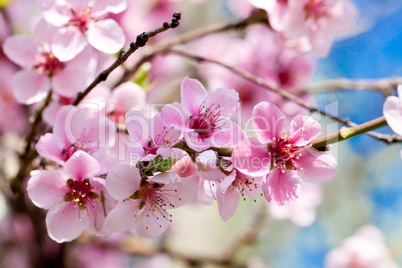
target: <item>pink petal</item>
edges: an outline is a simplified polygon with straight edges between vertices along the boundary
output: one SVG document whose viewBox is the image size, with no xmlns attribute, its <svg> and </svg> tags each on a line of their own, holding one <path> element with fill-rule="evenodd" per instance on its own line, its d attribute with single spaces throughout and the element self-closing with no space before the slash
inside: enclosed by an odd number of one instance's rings
<svg viewBox="0 0 402 268">
<path fill-rule="evenodd" d="M 208 150 L 204 152 L 200 153 L 196 159 L 196 164 L 199 170 L 202 171 L 211 171 L 217 169 L 217 166 L 218 160 L 216 151 Z"/>
<path fill-rule="evenodd" d="M 194 175 L 197 170 L 197 167 L 192 160 L 190 156 L 186 154 L 184 157 L 183 157 L 178 161 L 175 164 L 170 171 L 173 172 L 177 173 L 180 177 L 188 177 Z"/>
<path fill-rule="evenodd" d="M 3 46 L 3 51 L 6 56 L 12 61 L 20 66 L 24 68 L 31 68 L 37 64 L 37 57 L 40 53 L 38 51 L 37 45 L 33 37 L 27 36 L 21 36 L 15 35 L 9 37 L 4 41 Z"/>
<path fill-rule="evenodd" d="M 140 110 L 145 106 L 146 100 L 146 94 L 143 88 L 137 84 L 131 82 L 126 82 L 121 84 L 113 90 L 111 98 L 110 103 L 116 105 L 116 111 L 127 113 L 130 109 L 136 110 Z"/>
<path fill-rule="evenodd" d="M 301 187 L 301 180 L 297 175 L 297 171 L 291 171 L 287 170 L 283 173 L 280 169 L 276 168 L 271 171 L 267 176 L 263 183 L 262 187 L 264 192 L 265 198 L 269 201 L 274 200 L 277 204 L 281 206 L 289 202 L 295 201 L 298 197 L 300 193 Z"/>
<path fill-rule="evenodd" d="M 222 219 L 222 220 L 226 222 L 228 220 L 233 216 L 237 209 L 239 203 L 240 197 L 240 193 L 235 189 L 229 188 L 224 194 L 220 195 L 218 195 L 217 200 L 219 208 L 219 212 Z"/>
<path fill-rule="evenodd" d="M 253 116 L 253 125 L 255 133 L 258 139 L 262 144 L 266 144 L 271 142 L 275 139 L 277 139 L 281 136 L 284 131 L 287 122 L 286 117 L 279 109 L 276 105 L 266 102 L 261 102 L 254 107 Z"/>
<path fill-rule="evenodd" d="M 208 95 L 206 90 L 202 84 L 197 80 L 186 77 L 183 81 L 181 85 L 181 103 L 190 114 L 194 116 L 199 114 L 199 110 L 201 105 L 206 97 Z"/>
<path fill-rule="evenodd" d="M 164 198 L 168 200 L 168 202 L 174 206 L 174 208 L 177 208 L 194 200 L 194 197 L 196 193 L 197 187 L 197 185 L 191 180 L 187 179 L 183 179 L 181 183 L 172 184 L 168 184 L 163 187 L 162 191 L 162 195 L 164 195 Z M 174 192 L 176 194 L 170 194 Z"/>
<path fill-rule="evenodd" d="M 181 132 L 168 124 L 162 119 L 161 114 L 156 114 L 151 121 L 151 123 L 152 127 L 150 136 L 154 141 L 156 146 L 158 147 L 162 146 L 166 146 L 166 142 L 170 142 L 172 145 L 176 143 L 181 137 Z"/>
<path fill-rule="evenodd" d="M 399 86 L 398 89 L 399 97 L 393 96 L 389 96 L 385 101 L 383 108 L 383 113 L 388 124 L 394 132 L 400 135 L 402 135 L 402 86 Z"/>
<path fill-rule="evenodd" d="M 331 48 L 332 47 L 333 39 L 332 33 L 329 32 L 328 29 L 318 29 L 314 31 L 310 30 L 309 33 L 309 39 L 312 46 L 312 49 L 315 54 L 321 57 L 325 57 L 328 55 Z"/>
<path fill-rule="evenodd" d="M 303 168 L 304 172 L 299 172 L 299 175 L 304 181 L 314 183 L 321 183 L 327 181 L 335 176 L 337 164 L 336 158 L 332 155 L 327 153 L 323 153 L 319 151 L 312 147 L 307 147 L 306 149 L 300 152 L 301 155 L 299 160 L 294 160 L 296 164 L 299 168 Z"/>
<path fill-rule="evenodd" d="M 138 214 L 138 208 L 139 204 L 137 200 L 133 201 L 134 200 L 128 200 L 119 204 L 113 209 L 110 212 L 107 216 L 105 222 L 106 228 L 113 232 L 120 232 L 128 230 L 132 226 L 133 226 L 137 218 L 133 216 Z"/>
<path fill-rule="evenodd" d="M 212 146 L 210 138 L 204 138 L 200 136 L 201 135 L 195 132 L 184 132 L 184 138 L 188 146 L 189 147 L 194 150 L 198 152 L 200 152 L 208 149 Z"/>
<path fill-rule="evenodd" d="M 71 177 L 71 178 L 80 179 L 90 178 L 99 173 L 101 167 L 94 157 L 83 151 L 77 151 L 68 159 L 64 166 L 65 170 L 64 171 L 67 175 Z"/>
<path fill-rule="evenodd" d="M 88 43 L 92 45 L 95 48 L 107 54 L 111 54 L 116 53 L 121 49 L 122 49 L 125 43 L 125 35 L 123 31 L 117 22 L 112 19 L 107 19 L 105 20 L 101 20 L 97 21 L 94 25 L 87 30 L 87 37 Z"/>
<path fill-rule="evenodd" d="M 105 14 L 109 12 L 112 13 L 117 14 L 127 9 L 127 0 L 97 0 L 95 5 L 92 8 L 91 13 L 95 16 L 101 15 Z"/>
<path fill-rule="evenodd" d="M 223 194 L 231 187 L 232 187 L 232 183 L 235 181 L 236 177 L 236 170 L 233 170 L 232 172 L 221 181 L 219 182 L 218 189 L 218 193 Z"/>
<path fill-rule="evenodd" d="M 70 147 L 72 143 L 68 138 L 74 136 L 72 133 L 72 127 L 85 127 L 85 122 L 76 106 L 68 105 L 60 108 L 56 117 L 56 121 L 54 125 L 53 132 L 59 141 L 63 144 L 66 149 Z M 72 119 L 73 115 L 80 115 L 74 118 L 82 119 L 80 120 L 75 120 L 73 124 Z"/>
<path fill-rule="evenodd" d="M 106 180 L 106 187 L 111 196 L 117 200 L 121 201 L 127 198 L 133 194 L 140 189 L 140 185 L 141 177 L 139 173 L 139 169 L 135 167 L 127 165 L 121 165 L 114 168 L 108 173 Z"/>
<path fill-rule="evenodd" d="M 61 144 L 55 135 L 56 134 L 50 133 L 46 133 L 45 135 L 41 136 L 38 142 L 35 147 L 40 156 L 55 162 L 61 165 L 65 164 L 64 163 L 64 158 L 61 153 L 62 153 L 63 149 L 63 144 Z"/>
<path fill-rule="evenodd" d="M 209 205 L 213 203 L 217 188 L 216 185 L 218 184 L 214 183 L 215 187 L 213 185 L 212 187 L 211 181 L 208 181 L 201 178 L 199 178 L 199 184 L 197 190 L 197 197 L 198 201 L 202 203 L 202 204 Z"/>
<path fill-rule="evenodd" d="M 41 208 L 48 209 L 59 202 L 63 197 L 63 196 L 68 190 L 66 183 L 66 179 L 60 171 L 53 171 L 43 170 L 45 171 L 40 171 L 29 179 L 27 189 L 28 195 L 29 197 L 35 205 Z"/>
<path fill-rule="evenodd" d="M 56 32 L 53 37 L 52 44 L 52 51 L 55 56 L 61 61 L 68 61 L 72 59 L 78 55 L 87 45 L 87 41 L 84 35 L 80 32 L 78 28 L 74 27 L 65 27 Z"/>
<path fill-rule="evenodd" d="M 308 116 L 304 116 L 299 114 L 299 115 L 295 116 L 291 122 L 291 126 L 289 132 L 291 136 L 290 137 L 292 143 L 298 146 L 304 146 L 310 144 L 321 132 L 321 127 L 319 123 L 312 118 Z"/>
<path fill-rule="evenodd" d="M 36 3 L 39 10 L 43 15 L 45 19 L 45 20 L 54 25 L 59 27 L 65 25 L 70 19 L 71 14 L 70 5 L 67 4 L 62 2 L 63 3 L 58 3 L 57 4 L 55 0 L 37 0 Z"/>
<path fill-rule="evenodd" d="M 71 241 L 77 238 L 82 233 L 84 229 L 84 225 L 79 219 L 78 208 L 74 208 L 75 204 L 73 202 L 69 203 L 63 203 L 49 211 L 46 217 L 46 223 L 49 237 L 59 243 Z M 81 212 L 81 214 L 85 214 L 87 212 Z"/>
<path fill-rule="evenodd" d="M 161 117 L 163 121 L 166 124 L 170 126 L 174 127 L 182 132 L 190 130 L 187 125 L 188 120 L 190 116 L 186 110 L 181 104 L 177 103 L 172 103 L 174 104 L 168 104 L 163 107 L 161 111 Z"/>
<path fill-rule="evenodd" d="M 219 104 L 219 112 L 223 118 L 223 116 L 231 117 L 234 112 L 236 111 L 239 106 L 239 94 L 234 89 L 230 89 L 220 88 L 212 92 L 208 94 L 208 95 L 205 99 L 205 103 L 202 105 L 206 107 L 211 107 L 216 108 Z"/>
<path fill-rule="evenodd" d="M 181 183 L 182 180 L 181 179 L 176 173 L 172 172 L 164 172 L 160 173 L 151 178 L 149 178 L 150 181 L 163 184 L 180 183 Z"/>
<path fill-rule="evenodd" d="M 151 207 L 147 204 L 145 208 L 141 212 L 141 213 L 137 215 L 135 223 L 135 227 L 136 231 L 139 236 L 147 237 L 147 238 L 160 236 L 163 232 L 167 229 L 169 222 L 168 216 L 163 217 L 162 211 L 157 211 L 157 210 L 153 212 L 153 207 Z"/>
<path fill-rule="evenodd" d="M 137 111 L 130 111 L 126 113 L 125 119 L 127 130 L 130 136 L 130 141 L 129 148 L 139 148 L 146 147 L 150 139 L 150 135 L 149 130 L 150 129 L 149 122 L 141 112 Z"/>
<path fill-rule="evenodd" d="M 34 70 L 21 70 L 14 75 L 13 80 L 13 92 L 15 97 L 18 102 L 29 105 L 43 100 L 46 96 L 50 88 L 49 78 L 45 74 L 41 74 Z"/>
<path fill-rule="evenodd" d="M 51 44 L 54 33 L 58 31 L 58 27 L 54 26 L 55 25 L 48 23 L 46 20 L 42 19 L 37 23 L 34 32 L 37 41 L 38 40 L 39 40 L 43 47 L 44 45 L 47 47 Z"/>
<path fill-rule="evenodd" d="M 227 120 L 220 130 L 213 133 L 210 138 L 210 142 L 212 146 L 220 148 L 233 148 L 237 146 L 237 145 L 241 143 L 241 141 L 245 139 L 245 134 L 240 126 L 236 123 L 230 120 Z M 223 123 L 225 120 L 224 118 Z"/>
<path fill-rule="evenodd" d="M 246 174 L 253 176 L 261 176 L 269 173 L 271 164 L 270 159 L 266 145 L 261 145 L 256 138 L 250 138 L 242 142 L 240 146 L 235 148 L 232 153 L 232 161 L 235 168 Z"/>
</svg>

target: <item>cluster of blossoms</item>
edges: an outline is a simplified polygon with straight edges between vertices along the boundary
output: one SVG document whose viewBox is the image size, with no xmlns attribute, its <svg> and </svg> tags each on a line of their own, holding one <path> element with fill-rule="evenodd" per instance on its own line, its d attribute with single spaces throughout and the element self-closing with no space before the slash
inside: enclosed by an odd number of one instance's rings
<svg viewBox="0 0 402 268">
<path fill-rule="evenodd" d="M 240 199 L 264 193 L 267 201 L 282 205 L 297 199 L 300 191 L 301 179 L 315 183 L 326 181 L 334 176 L 336 165 L 335 157 L 311 147 L 311 143 L 321 131 L 320 125 L 310 117 L 300 115 L 294 118 L 289 131 L 283 132 L 287 119 L 276 106 L 267 102 L 262 102 L 255 107 L 253 115 L 254 131 L 258 138 L 249 138 L 237 124 L 229 119 L 239 106 L 239 94 L 232 89 L 221 88 L 209 93 L 198 80 L 185 78 L 181 86 L 181 103 L 167 104 L 160 112 L 149 119 L 140 111 L 134 109 L 126 113 L 125 122 L 130 140 L 128 146 L 131 162 L 122 163 L 114 149 L 116 129 L 110 115 L 103 116 L 88 110 L 85 106 L 65 106 L 59 109 L 53 131 L 42 136 L 36 146 L 38 153 L 55 164 L 55 170 L 34 170 L 28 183 L 28 195 L 37 206 L 49 210 L 46 221 L 50 237 L 59 242 L 69 241 L 78 237 L 84 229 L 93 234 L 100 236 L 128 230 L 135 235 L 150 237 L 158 236 L 166 230 L 172 217 L 171 210 L 190 202 L 210 203 L 217 200 L 221 217 L 225 221 L 232 217 L 236 210 Z M 221 152 L 233 150 L 232 156 Z"/>
</svg>

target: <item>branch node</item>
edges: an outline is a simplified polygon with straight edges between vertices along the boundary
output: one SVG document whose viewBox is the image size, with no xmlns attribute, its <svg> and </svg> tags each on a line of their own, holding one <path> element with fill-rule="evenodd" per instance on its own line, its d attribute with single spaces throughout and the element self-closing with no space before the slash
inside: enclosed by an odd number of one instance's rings
<svg viewBox="0 0 402 268">
<path fill-rule="evenodd" d="M 109 74 L 107 71 L 104 71 L 100 73 L 99 77 L 100 81 L 105 81 L 107 78 Z"/>
<path fill-rule="evenodd" d="M 148 40 L 148 36 L 147 36 L 144 31 L 143 33 L 137 36 L 136 41 L 135 43 L 140 47 L 141 47 L 145 46 Z M 130 46 L 131 48 L 131 43 Z"/>
<path fill-rule="evenodd" d="M 179 12 L 175 12 L 173 15 L 173 16 L 176 20 L 180 20 L 181 18 L 181 13 Z"/>
<path fill-rule="evenodd" d="M 169 28 L 169 23 L 168 22 L 164 22 L 163 25 L 164 28 L 167 29 Z"/>
<path fill-rule="evenodd" d="M 171 28 L 175 28 L 179 26 L 179 21 L 175 18 L 173 18 L 171 22 Z"/>
</svg>

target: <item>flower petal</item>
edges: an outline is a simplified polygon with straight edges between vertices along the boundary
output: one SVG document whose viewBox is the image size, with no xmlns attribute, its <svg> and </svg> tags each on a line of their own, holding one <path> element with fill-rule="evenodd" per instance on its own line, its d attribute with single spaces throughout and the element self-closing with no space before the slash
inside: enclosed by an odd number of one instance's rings
<svg viewBox="0 0 402 268">
<path fill-rule="evenodd" d="M 45 133 L 47 134 L 41 136 L 38 142 L 35 147 L 40 156 L 55 162 L 61 165 L 65 164 L 64 163 L 64 157 L 62 156 L 63 146 L 55 136 L 55 134 L 51 133 Z"/>
<path fill-rule="evenodd" d="M 238 109 L 239 105 L 239 93 L 232 89 L 219 88 L 212 92 L 208 94 L 208 95 L 205 99 L 205 103 L 202 105 L 207 108 L 209 107 L 214 108 L 218 107 L 219 113 L 222 117 L 227 116 L 227 117 L 231 117 L 234 112 Z"/>
<path fill-rule="evenodd" d="M 269 173 L 271 164 L 271 160 L 269 156 L 268 151 L 266 146 L 259 143 L 258 139 L 254 138 L 249 138 L 241 143 L 241 146 L 235 148 L 232 153 L 232 161 L 235 168 L 246 174 L 254 176 L 261 176 Z"/>
<path fill-rule="evenodd" d="M 87 30 L 87 37 L 88 43 L 92 45 L 95 48 L 107 54 L 111 54 L 116 53 L 124 46 L 125 42 L 125 35 L 123 31 L 117 22 L 112 19 L 108 19 L 102 20 L 97 21 L 94 25 Z"/>
<path fill-rule="evenodd" d="M 46 223 L 49 237 L 59 243 L 71 241 L 77 238 L 83 232 L 84 228 L 83 223 L 79 220 L 78 209 L 77 207 L 74 208 L 75 204 L 73 203 L 63 203 L 59 206 L 55 207 L 49 211 L 46 217 Z"/>
<path fill-rule="evenodd" d="M 4 41 L 3 46 L 3 51 L 6 56 L 12 61 L 20 66 L 24 68 L 31 68 L 38 63 L 36 59 L 37 55 L 39 55 L 37 45 L 33 37 L 27 36 L 21 36 L 15 35 L 9 37 Z"/>
<path fill-rule="evenodd" d="M 133 217 L 138 214 L 138 205 L 139 207 L 138 201 L 128 200 L 119 204 L 113 209 L 110 212 L 107 216 L 105 222 L 106 228 L 112 232 L 121 232 L 127 230 L 134 225 L 136 218 L 137 217 Z"/>
<path fill-rule="evenodd" d="M 217 200 L 219 208 L 219 212 L 222 219 L 222 220 L 226 222 L 228 220 L 233 216 L 237 209 L 239 202 L 240 198 L 240 194 L 236 189 L 228 188 L 228 190 L 223 194 L 218 195 Z"/>
<path fill-rule="evenodd" d="M 277 106 L 271 103 L 267 102 L 261 102 L 254 107 L 253 116 L 253 123 L 254 131 L 260 143 L 265 144 L 272 142 L 274 139 L 278 139 L 284 131 L 287 122 L 286 117 L 280 110 Z"/>
<path fill-rule="evenodd" d="M 191 79 L 187 77 L 183 80 L 183 81 L 181 85 L 181 103 L 187 110 L 191 115 L 195 116 L 199 114 L 199 109 L 204 100 L 208 94 L 206 90 L 202 84 L 196 79 Z"/>
<path fill-rule="evenodd" d="M 177 103 L 172 103 L 174 104 L 168 104 L 163 107 L 161 111 L 161 117 L 163 121 L 166 124 L 175 128 L 183 132 L 188 131 L 190 130 L 187 125 L 188 120 L 190 116 L 186 110 L 181 104 Z"/>
<path fill-rule="evenodd" d="M 21 70 L 14 75 L 13 80 L 13 92 L 15 97 L 18 102 L 29 105 L 30 104 L 37 103 L 45 98 L 50 88 L 49 78 L 45 74 L 41 74 L 34 70 Z"/>
<path fill-rule="evenodd" d="M 74 27 L 67 27 L 59 29 L 59 31 L 55 32 L 52 41 L 52 51 L 55 56 L 61 61 L 68 61 L 72 59 L 78 55 L 87 45 L 87 41 L 84 35 L 80 32 L 78 28 Z"/>
<path fill-rule="evenodd" d="M 308 116 L 304 116 L 299 114 L 300 115 L 295 116 L 291 122 L 291 126 L 289 131 L 290 135 L 290 139 L 292 143 L 298 146 L 305 146 L 312 142 L 321 132 L 322 130 L 320 125 L 317 121 L 312 118 Z"/>
<path fill-rule="evenodd" d="M 160 236 L 167 228 L 169 223 L 168 215 L 164 217 L 164 214 L 162 214 L 162 210 L 157 210 L 153 211 L 154 208 L 149 206 L 148 202 L 147 204 L 140 214 L 137 215 L 135 223 L 135 227 L 136 231 L 139 236 L 147 237 L 147 238 Z"/>
<path fill-rule="evenodd" d="M 295 201 L 298 197 L 300 193 L 301 187 L 301 180 L 297 175 L 296 171 L 285 170 L 283 173 L 281 169 L 276 168 L 271 171 L 266 177 L 264 181 L 262 186 L 264 193 L 265 197 L 269 202 L 273 200 L 280 206 L 281 206 L 289 202 Z"/>
<path fill-rule="evenodd" d="M 107 176 L 106 181 L 106 187 L 111 196 L 117 200 L 121 201 L 130 196 L 140 189 L 140 185 L 141 177 L 139 173 L 139 169 L 128 165 L 120 165 L 110 170 Z"/>
<path fill-rule="evenodd" d="M 305 147 L 307 148 L 300 152 L 301 155 L 299 159 L 294 160 L 296 164 L 299 168 L 303 168 L 304 172 L 299 172 L 300 177 L 306 182 L 317 183 L 321 183 L 329 180 L 335 176 L 337 164 L 336 158 L 332 155 L 328 153 L 323 153 L 312 147 Z"/>
<path fill-rule="evenodd" d="M 41 208 L 48 209 L 61 200 L 63 196 L 68 190 L 66 183 L 66 179 L 60 171 L 53 171 L 43 170 L 34 175 L 29 179 L 27 189 L 28 195 L 29 197 L 35 205 Z"/>
<path fill-rule="evenodd" d="M 388 124 L 394 132 L 400 135 L 402 135 L 402 86 L 399 86 L 398 89 L 399 97 L 393 96 L 389 96 L 385 101 L 383 109 L 383 113 Z"/>
<path fill-rule="evenodd" d="M 72 178 L 79 179 L 90 178 L 97 174 L 101 169 L 100 164 L 96 161 L 94 157 L 83 151 L 77 151 L 68 159 L 64 166 L 65 170 L 63 171 Z"/>
</svg>

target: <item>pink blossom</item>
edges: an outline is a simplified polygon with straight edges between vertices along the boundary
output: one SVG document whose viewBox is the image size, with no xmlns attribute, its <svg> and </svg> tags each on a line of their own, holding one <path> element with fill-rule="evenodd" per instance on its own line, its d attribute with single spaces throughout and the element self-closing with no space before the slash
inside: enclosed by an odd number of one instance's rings
<svg viewBox="0 0 402 268">
<path fill-rule="evenodd" d="M 91 0 L 79 1 L 57 0 L 37 0 L 37 5 L 45 20 L 58 28 L 54 33 L 52 41 L 52 50 L 55 56 L 62 61 L 66 61 L 72 59 L 82 51 L 86 47 L 88 43 L 95 48 L 105 53 L 110 54 L 116 53 L 124 46 L 125 40 L 125 36 L 123 31 L 115 20 L 104 17 L 109 13 L 117 14 L 123 11 L 127 8 L 126 0 Z"/>
<path fill-rule="evenodd" d="M 287 219 L 291 220 L 294 224 L 301 227 L 305 227 L 309 226 L 315 222 L 316 216 L 316 207 L 322 202 L 323 196 L 323 192 L 320 186 L 321 185 L 306 183 L 302 181 L 301 187 L 303 194 L 293 203 L 289 203 L 282 206 L 278 206 L 277 204 L 271 203 L 268 204 L 268 210 L 271 216 L 276 219 L 283 220 Z"/>
<path fill-rule="evenodd" d="M 77 151 L 84 151 L 88 153 L 98 160 L 102 167 L 101 172 L 105 173 L 111 168 L 117 165 L 117 160 L 109 153 L 108 149 L 114 146 L 115 142 L 114 134 L 116 131 L 115 124 L 105 117 L 99 116 L 94 116 L 85 112 L 86 109 L 78 108 L 70 105 L 63 107 L 59 110 L 54 128 L 52 133 L 47 133 L 40 138 L 35 148 L 41 156 L 62 165 Z"/>
<path fill-rule="evenodd" d="M 254 131 L 257 137 L 244 141 L 241 146 L 235 148 L 232 155 L 232 160 L 235 168 L 246 174 L 258 176 L 265 175 L 262 185 L 265 197 L 269 201 L 273 200 L 280 205 L 296 200 L 300 192 L 301 179 L 307 182 L 318 183 L 326 181 L 330 179 L 335 175 L 336 165 L 336 161 L 335 157 L 329 154 L 323 153 L 308 145 L 321 133 L 321 127 L 316 121 L 309 117 L 300 115 L 294 117 L 290 125 L 289 131 L 285 132 L 285 127 L 287 122 L 286 117 L 275 105 L 267 102 L 261 102 L 255 107 L 253 115 L 253 121 Z"/>
<path fill-rule="evenodd" d="M 12 36 L 7 38 L 3 45 L 3 49 L 8 58 L 20 66 L 24 69 L 16 73 L 13 78 L 13 92 L 15 97 L 18 102 L 26 104 L 31 104 L 43 100 L 51 89 L 58 94 L 65 97 L 75 97 L 78 92 L 83 91 L 93 78 L 95 74 L 96 63 L 91 49 L 87 49 L 83 51 L 74 59 L 66 62 L 62 62 L 54 55 L 52 50 L 46 41 L 38 40 L 28 36 Z M 84 64 L 87 68 L 81 68 Z"/>
<path fill-rule="evenodd" d="M 133 158 L 140 160 L 151 160 L 158 155 L 160 155 L 164 158 L 170 157 L 175 158 L 180 158 L 185 154 L 182 150 L 172 147 L 178 142 L 181 135 L 180 131 L 167 126 L 163 121 L 160 114 L 155 115 L 151 120 L 147 120 L 141 112 L 135 111 L 129 111 L 126 115 L 126 124 L 130 137 L 130 141 L 129 148 Z"/>
<path fill-rule="evenodd" d="M 325 267 L 330 268 L 353 268 L 357 267 L 362 268 L 375 268 L 379 267 L 390 268 L 395 268 L 399 267 L 395 262 L 391 260 L 389 251 L 386 247 L 382 232 L 376 227 L 369 224 L 358 229 L 358 231 L 353 235 L 344 240 L 341 246 L 329 252 L 325 259 Z"/>
<path fill-rule="evenodd" d="M 315 53 L 320 56 L 325 56 L 328 54 L 332 44 L 334 34 L 338 34 L 350 30 L 354 25 L 358 12 L 356 6 L 351 2 L 347 0 L 249 0 L 250 3 L 259 8 L 264 9 L 268 12 L 270 25 L 277 31 L 282 32 L 289 38 L 293 39 L 303 37 L 307 37 L 312 48 Z"/>
<path fill-rule="evenodd" d="M 220 147 L 234 147 L 243 137 L 243 133 L 239 126 L 229 119 L 239 105 L 239 97 L 237 92 L 231 89 L 220 88 L 208 94 L 206 90 L 198 80 L 192 79 L 186 77 L 181 86 L 181 95 L 182 99 L 181 104 L 177 103 L 169 104 L 162 108 L 161 117 L 165 123 L 174 128 L 183 132 L 184 137 L 189 147 L 197 151 L 203 151 L 213 146 Z"/>
<path fill-rule="evenodd" d="M 103 179 L 95 177 L 101 169 L 99 163 L 91 156 L 85 152 L 81 151 L 77 151 L 68 159 L 62 170 L 42 171 L 34 171 L 28 183 L 27 191 L 30 198 L 35 205 L 41 208 L 50 210 L 45 218 L 49 236 L 54 240 L 59 243 L 73 240 L 79 236 L 84 229 L 93 234 L 100 236 L 107 235 L 108 231 L 104 227 L 104 221 L 107 214 L 112 208 L 115 202 L 109 195 L 105 188 Z"/>
<path fill-rule="evenodd" d="M 171 219 L 171 215 L 167 210 L 176 208 L 192 200 L 194 195 L 195 190 L 192 182 L 188 181 L 181 182 L 181 180 L 176 173 L 170 172 L 161 173 L 151 178 L 142 177 L 138 168 L 127 165 L 121 165 L 112 169 L 109 173 L 106 180 L 106 186 L 110 194 L 116 199 L 121 202 L 108 215 L 106 222 L 107 227 L 114 232 L 119 232 L 129 230 L 132 234 L 147 237 L 154 237 L 158 236 L 166 230 Z"/>
</svg>

